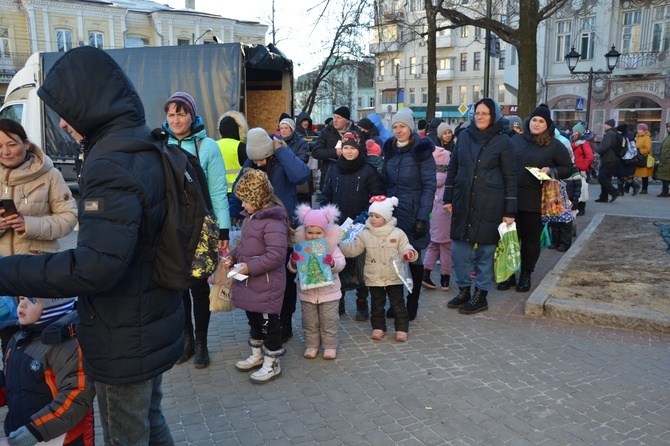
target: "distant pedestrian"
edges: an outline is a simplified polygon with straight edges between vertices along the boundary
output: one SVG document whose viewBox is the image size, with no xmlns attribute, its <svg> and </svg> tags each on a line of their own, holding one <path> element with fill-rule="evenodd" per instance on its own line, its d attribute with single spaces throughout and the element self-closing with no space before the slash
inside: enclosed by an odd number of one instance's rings
<svg viewBox="0 0 670 446">
<path fill-rule="evenodd" d="M 219 133 L 222 139 L 217 140 L 217 144 L 223 157 L 226 173 L 226 179 L 228 186 L 227 190 L 229 202 L 231 197 L 233 184 L 241 170 L 241 167 L 247 159 L 246 150 L 246 142 L 248 129 L 248 125 L 243 114 L 235 110 L 230 110 L 221 115 L 218 126 Z"/>
<path fill-rule="evenodd" d="M 635 139 L 636 146 L 639 153 L 644 156 L 652 156 L 652 142 L 649 130 L 647 124 L 639 123 L 637 126 L 637 133 Z M 634 177 L 637 178 L 641 178 L 642 186 L 640 194 L 647 194 L 648 192 L 649 176 L 650 178 L 653 174 L 654 167 L 636 167 Z"/>
<path fill-rule="evenodd" d="M 666 136 L 661 144 L 660 160 L 658 166 L 657 178 L 662 181 L 662 190 L 658 197 L 670 197 L 670 120 L 666 124 Z"/>
<path fill-rule="evenodd" d="M 574 156 L 574 163 L 579 171 L 582 178 L 582 188 L 577 206 L 578 211 L 577 216 L 581 216 L 585 215 L 586 199 L 588 196 L 588 177 L 591 167 L 593 161 L 594 155 L 590 141 L 585 138 L 586 131 L 585 126 L 581 123 L 577 123 L 572 129 L 571 146 Z"/>
<path fill-rule="evenodd" d="M 623 137 L 615 131 L 616 123 L 614 119 L 609 119 L 604 122 L 605 134 L 602 141 L 596 152 L 600 155 L 600 166 L 598 170 L 598 181 L 601 187 L 600 195 L 596 202 L 604 203 L 608 202 L 608 195 L 612 197 L 609 202 L 614 202 L 619 194 L 617 190 L 612 184 L 612 178 L 615 172 L 616 164 L 619 158 L 614 149 L 620 146 Z"/>
</svg>

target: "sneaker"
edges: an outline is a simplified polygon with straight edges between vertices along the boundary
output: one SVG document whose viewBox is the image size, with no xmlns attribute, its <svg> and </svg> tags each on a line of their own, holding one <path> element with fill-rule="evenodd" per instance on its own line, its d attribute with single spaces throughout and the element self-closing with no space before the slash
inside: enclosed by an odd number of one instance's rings
<svg viewBox="0 0 670 446">
<path fill-rule="evenodd" d="M 376 330 L 373 330 L 371 337 L 372 340 L 380 340 L 382 339 L 384 335 L 384 331 L 379 329 L 374 329 Z"/>
<path fill-rule="evenodd" d="M 643 190 L 640 191 L 639 194 L 648 194 L 648 191 L 643 189 Z"/>
<path fill-rule="evenodd" d="M 327 360 L 331 360 L 336 359 L 336 349 L 324 349 L 323 358 Z"/>
<path fill-rule="evenodd" d="M 408 334 L 407 332 L 399 331 L 397 332 L 396 333 L 395 340 L 398 342 L 406 342 L 407 340 Z"/>
</svg>

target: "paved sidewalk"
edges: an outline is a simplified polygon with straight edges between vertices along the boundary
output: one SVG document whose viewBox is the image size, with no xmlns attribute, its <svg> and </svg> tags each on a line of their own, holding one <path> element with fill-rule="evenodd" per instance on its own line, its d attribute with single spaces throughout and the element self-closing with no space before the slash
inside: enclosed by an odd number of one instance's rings
<svg viewBox="0 0 670 446">
<path fill-rule="evenodd" d="M 491 291 L 488 311 L 468 317 L 446 308 L 445 302 L 456 294 L 454 289 L 448 292 L 423 290 L 418 318 L 411 323 L 408 343 L 395 343 L 391 320 L 386 337 L 381 341 L 370 341 L 370 323 L 354 321 L 355 295 L 347 295 L 347 314 L 341 318 L 339 356 L 333 361 L 304 359 L 299 310 L 294 317 L 294 337 L 286 346 L 287 353 L 282 359 L 283 376 L 263 386 L 250 383 L 247 373 L 235 371 L 234 362 L 248 355 L 246 318 L 242 310 L 212 315 L 209 346 L 212 364 L 205 370 L 196 370 L 191 363 L 177 366 L 164 375 L 164 410 L 177 445 L 548 445 L 670 445 L 670 337 L 524 317 L 524 304 L 530 293 Z M 657 186 L 652 186 L 648 196 L 624 197 L 611 204 L 588 203 L 585 222 L 598 212 L 653 214 L 670 212 L 670 199 L 655 198 Z M 560 258 L 562 253 L 544 251 L 533 279 L 533 289 Z M 591 186 L 591 196 L 596 197 L 598 186 Z M 97 444 L 103 443 L 98 429 Z"/>
</svg>

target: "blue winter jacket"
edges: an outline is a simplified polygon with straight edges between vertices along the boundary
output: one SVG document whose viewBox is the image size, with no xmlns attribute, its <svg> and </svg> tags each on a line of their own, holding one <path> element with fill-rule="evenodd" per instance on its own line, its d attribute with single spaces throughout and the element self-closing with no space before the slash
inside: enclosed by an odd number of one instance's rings
<svg viewBox="0 0 670 446">
<path fill-rule="evenodd" d="M 409 239 L 411 245 L 418 250 L 425 249 L 430 241 L 430 230 L 429 221 L 436 190 L 436 165 L 432 153 L 436 147 L 428 138 L 420 138 L 415 132 L 412 137 L 414 144 L 399 148 L 395 137 L 387 140 L 383 147 L 384 161 L 382 173 L 388 184 L 386 196 L 390 197 L 394 196 L 398 198 L 399 203 L 393 214 L 397 219 L 397 226 L 405 232 Z M 414 234 L 414 225 L 418 219 L 426 223 L 425 235 L 416 241 Z"/>
<path fill-rule="evenodd" d="M 192 154 L 197 156 L 206 176 L 213 209 L 219 223 L 219 229 L 229 229 L 231 225 L 230 212 L 227 193 L 228 185 L 226 177 L 226 169 L 221 152 L 215 140 L 208 138 L 206 132 L 202 118 L 196 114 L 196 119 L 191 128 L 193 133 L 181 140 L 177 139 L 173 132 L 169 127 L 166 119 L 163 124 L 163 129 L 169 136 L 168 143 L 178 145 Z M 199 149 L 196 145 L 200 142 Z"/>
</svg>

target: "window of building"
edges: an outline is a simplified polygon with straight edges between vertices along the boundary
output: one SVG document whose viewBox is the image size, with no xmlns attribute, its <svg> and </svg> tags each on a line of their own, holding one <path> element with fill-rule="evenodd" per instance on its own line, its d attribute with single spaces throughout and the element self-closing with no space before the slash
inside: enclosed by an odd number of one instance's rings
<svg viewBox="0 0 670 446">
<path fill-rule="evenodd" d="M 500 20 L 501 24 L 506 25 L 508 24 L 508 16 L 503 14 L 503 15 L 500 16 Z"/>
<path fill-rule="evenodd" d="M 399 58 L 395 58 L 394 60 L 393 58 L 393 75 L 395 76 L 399 76 L 400 64 L 400 60 Z"/>
<path fill-rule="evenodd" d="M 468 26 L 464 26 L 462 27 L 461 28 L 461 38 L 467 38 L 469 34 L 469 28 Z"/>
<path fill-rule="evenodd" d="M 371 108 L 374 108 L 375 106 L 375 98 L 371 96 L 370 98 L 369 96 L 369 102 L 368 106 Z"/>
<path fill-rule="evenodd" d="M 556 47 L 555 62 L 562 62 L 565 60 L 565 56 L 570 52 L 571 38 L 571 29 L 572 21 L 558 21 L 556 24 L 557 28 L 556 33 Z"/>
<path fill-rule="evenodd" d="M 505 102 L 505 88 L 504 84 L 499 84 L 498 87 L 497 101 L 500 105 L 501 104 Z"/>
<path fill-rule="evenodd" d="M 474 30 L 474 38 L 477 40 L 481 38 L 481 28 L 477 27 L 475 27 Z"/>
<path fill-rule="evenodd" d="M 446 93 L 445 98 L 447 106 L 448 105 L 453 103 L 453 87 L 451 86 L 447 86 L 446 89 Z"/>
<path fill-rule="evenodd" d="M 481 68 L 481 52 L 474 52 L 473 59 L 473 71 L 479 71 Z"/>
<path fill-rule="evenodd" d="M 362 108 L 363 106 L 363 97 L 358 97 L 357 100 L 357 106 L 358 108 Z"/>
<path fill-rule="evenodd" d="M 442 58 L 437 60 L 437 70 L 453 70 L 454 68 L 454 58 L 448 57 L 446 58 Z"/>
<path fill-rule="evenodd" d="M 451 29 L 443 29 L 438 31 L 437 30 L 436 36 L 444 36 L 446 37 L 451 36 Z M 451 25 L 452 24 L 450 20 L 443 20 L 439 22 L 438 21 L 437 27 L 439 28 L 443 28 Z"/>
<path fill-rule="evenodd" d="M 178 46 L 189 45 L 191 44 L 191 39 L 183 38 L 178 38 L 177 40 L 177 44 Z"/>
<path fill-rule="evenodd" d="M 652 25 L 652 46 L 651 50 L 654 52 L 661 52 L 665 53 L 670 51 L 670 6 L 660 6 L 653 9 L 653 18 L 654 22 Z"/>
<path fill-rule="evenodd" d="M 409 88 L 409 103 L 412 104 L 416 104 L 416 88 L 411 88 L 413 87 Z"/>
<path fill-rule="evenodd" d="M 141 37 L 135 36 L 126 36 L 125 40 L 126 48 L 140 47 L 149 46 L 149 39 Z"/>
<path fill-rule="evenodd" d="M 426 74 L 427 73 L 428 61 L 428 57 L 426 56 L 422 56 L 421 63 L 421 72 L 422 74 Z"/>
<path fill-rule="evenodd" d="M 629 53 L 636 53 L 640 51 L 640 38 L 642 10 L 634 11 L 624 12 L 622 32 L 622 53 L 626 54 Z"/>
<path fill-rule="evenodd" d="M 88 35 L 88 45 L 93 46 L 100 49 L 104 49 L 104 37 L 102 33 L 98 32 L 89 32 Z"/>
<path fill-rule="evenodd" d="M 466 104 L 467 102 L 467 86 L 461 86 L 459 87 L 460 91 L 460 101 L 462 104 Z"/>
<path fill-rule="evenodd" d="M 421 87 L 421 96 L 422 104 L 427 104 L 428 100 L 428 96 L 427 87 Z"/>
<path fill-rule="evenodd" d="M 505 66 L 505 60 L 506 52 L 505 50 L 501 50 L 500 53 L 498 60 L 498 69 L 503 70 L 504 70 Z"/>
<path fill-rule="evenodd" d="M 440 102 L 440 90 L 442 90 L 438 87 L 436 87 L 435 104 L 439 104 Z"/>
<path fill-rule="evenodd" d="M 55 32 L 56 37 L 57 51 L 60 52 L 64 52 L 69 50 L 73 48 L 72 39 L 72 32 L 69 30 L 61 29 L 57 29 Z"/>
<path fill-rule="evenodd" d="M 461 53 L 460 56 L 460 71 L 467 71 L 467 53 Z"/>
<path fill-rule="evenodd" d="M 5 27 L 0 27 L 0 57 L 5 58 L 10 57 L 11 51 L 9 35 L 9 28 Z"/>
<path fill-rule="evenodd" d="M 582 22 L 582 30 L 580 38 L 580 47 L 581 59 L 592 60 L 594 57 L 595 29 L 596 19 L 595 17 L 591 17 L 587 18 L 584 18 Z"/>
<path fill-rule="evenodd" d="M 410 57 L 409 60 L 410 65 L 409 70 L 410 74 L 413 75 L 417 73 L 416 65 L 417 61 L 417 59 L 414 55 L 413 57 Z"/>
<path fill-rule="evenodd" d="M 515 66 L 517 61 L 517 54 L 516 47 L 515 47 L 512 45 L 509 46 L 510 50 L 510 58 L 509 65 L 511 66 Z"/>
<path fill-rule="evenodd" d="M 481 93 L 480 86 L 476 85 L 474 86 L 473 87 L 473 98 L 472 103 L 476 102 L 481 99 Z"/>
<path fill-rule="evenodd" d="M 379 61 L 379 68 L 378 66 L 380 76 L 384 76 L 385 74 L 385 60 L 381 59 Z"/>
<path fill-rule="evenodd" d="M 384 104 L 395 104 L 398 99 L 398 95 L 396 90 L 394 89 L 386 89 L 388 90 L 383 90 L 381 93 L 381 103 Z"/>
</svg>

